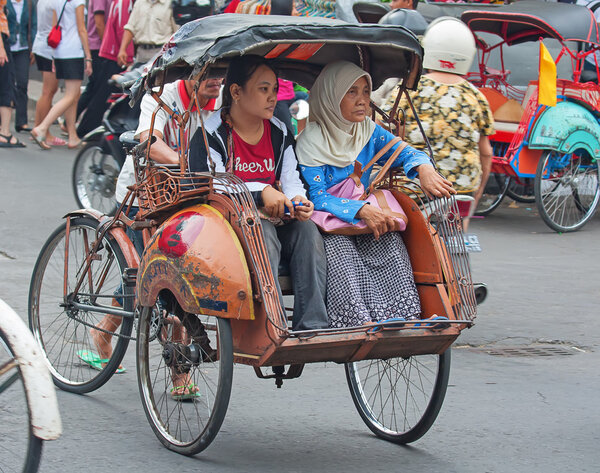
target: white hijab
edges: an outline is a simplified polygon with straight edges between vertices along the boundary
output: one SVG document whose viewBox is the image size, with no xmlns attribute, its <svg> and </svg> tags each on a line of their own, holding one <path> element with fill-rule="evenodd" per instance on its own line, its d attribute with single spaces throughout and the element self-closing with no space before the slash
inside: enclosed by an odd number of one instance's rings
<svg viewBox="0 0 600 473">
<path fill-rule="evenodd" d="M 330 64 L 325 67 L 317 78 L 311 90 L 309 99 L 310 111 L 308 124 L 297 140 L 296 154 L 300 164 L 308 166 L 328 165 L 343 168 L 354 162 L 359 154 L 371 137 L 375 127 L 374 122 L 368 117 L 361 122 L 354 123 L 342 118 L 340 103 L 346 93 L 359 78 L 365 76 L 372 90 L 372 82 L 369 74 L 351 62 L 345 61 L 339 61 Z"/>
</svg>

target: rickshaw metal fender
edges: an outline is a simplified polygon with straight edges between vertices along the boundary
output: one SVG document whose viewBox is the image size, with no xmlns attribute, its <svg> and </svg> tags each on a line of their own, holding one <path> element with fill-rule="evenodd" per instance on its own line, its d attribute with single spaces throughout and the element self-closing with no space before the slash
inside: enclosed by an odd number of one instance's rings
<svg viewBox="0 0 600 473">
<path fill-rule="evenodd" d="M 43 440 L 55 440 L 62 434 L 62 426 L 55 389 L 54 385 L 40 348 L 34 337 L 20 317 L 10 306 L 0 299 L 0 318 L 2 322 L 2 331 L 5 335 L 21 371 L 27 402 L 30 412 L 30 422 L 34 436 Z"/>
<path fill-rule="evenodd" d="M 253 320 L 255 316 L 253 302 L 251 279 L 243 248 L 231 225 L 223 215 L 213 207 L 206 204 L 199 204 L 181 210 L 165 221 L 153 236 L 146 247 L 138 272 L 137 289 L 138 300 L 143 307 L 153 306 L 160 292 L 166 289 L 172 293 L 184 311 L 191 313 L 208 315 L 245 320 Z"/>
<path fill-rule="evenodd" d="M 124 228 L 121 226 L 113 226 L 108 232 L 116 241 L 122 252 L 126 260 L 128 268 L 136 268 L 139 266 L 140 258 L 133 243 L 127 235 Z M 80 209 L 68 213 L 62 218 L 88 217 L 98 221 L 101 225 L 106 224 L 112 220 L 112 218 L 95 209 Z"/>
<path fill-rule="evenodd" d="M 559 152 L 566 153 L 579 149 L 585 149 L 594 157 L 600 156 L 600 126 L 596 117 L 588 110 L 580 104 L 569 101 L 557 102 L 555 107 L 549 107 L 539 116 L 531 130 L 527 146 L 531 149 L 551 149 Z"/>
</svg>

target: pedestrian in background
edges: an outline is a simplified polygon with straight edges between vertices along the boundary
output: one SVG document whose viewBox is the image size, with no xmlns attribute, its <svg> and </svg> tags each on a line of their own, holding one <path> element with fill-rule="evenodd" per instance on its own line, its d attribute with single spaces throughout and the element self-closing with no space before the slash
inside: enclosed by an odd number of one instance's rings
<svg viewBox="0 0 600 473">
<path fill-rule="evenodd" d="M 36 104 L 34 127 L 38 126 L 46 116 L 50 110 L 52 106 L 53 99 L 58 89 L 58 82 L 53 65 L 53 57 L 54 51 L 47 43 L 48 36 L 56 19 L 53 19 L 54 13 L 53 6 L 54 0 L 37 0 L 37 30 L 33 44 L 32 50 L 38 71 L 42 72 L 42 92 Z M 53 136 L 48 130 L 45 142 L 48 146 L 64 146 L 68 143 L 61 138 Z"/>
<path fill-rule="evenodd" d="M 55 0 L 52 7 L 62 29 L 61 41 L 54 51 L 54 61 L 57 79 L 65 80 L 65 94 L 50 110 L 42 122 L 31 131 L 31 135 L 35 142 L 43 149 L 50 149 L 49 145 L 45 142 L 47 133 L 49 128 L 60 115 L 65 114 L 65 120 L 69 136 L 68 148 L 76 148 L 81 142 L 76 133 L 75 123 L 76 105 L 80 95 L 80 89 L 83 78 L 84 70 L 87 75 L 92 75 L 92 61 L 88 41 L 85 20 L 85 0 Z"/>
<path fill-rule="evenodd" d="M 30 132 L 31 128 L 28 125 L 27 109 L 28 103 L 28 92 L 29 68 L 32 57 L 31 50 L 36 33 L 37 21 L 36 6 L 34 0 L 8 0 L 7 5 L 7 12 L 9 16 L 9 23 L 10 35 L 9 42 L 14 65 L 16 85 L 15 90 L 15 106 L 16 110 L 15 121 L 15 130 L 18 132 Z"/>
<path fill-rule="evenodd" d="M 118 61 L 121 66 L 129 65 L 128 60 L 127 48 L 133 40 L 136 48 L 135 63 L 145 63 L 154 57 L 177 30 L 177 26 L 173 18 L 171 0 L 136 0 L 128 22 L 124 28 L 124 33 L 118 56 Z"/>
<path fill-rule="evenodd" d="M 0 32 L 1 36 L 0 45 L 0 141 L 0 147 L 23 147 L 24 145 L 10 133 L 10 123 L 15 100 L 14 83 L 14 66 L 10 49 L 9 40 L 10 33 L 7 16 L 5 10 L 7 0 L 0 0 Z"/>
<path fill-rule="evenodd" d="M 122 71 L 121 67 L 118 63 L 118 55 L 124 32 L 124 27 L 129 20 L 133 5 L 133 0 L 113 0 L 109 7 L 102 41 L 99 52 L 99 70 L 94 69 L 95 80 L 97 84 L 94 94 L 81 118 L 77 127 L 77 134 L 81 138 L 101 124 L 103 116 L 109 105 L 107 101 L 113 89 L 108 81 L 112 76 Z M 126 50 L 128 64 L 133 61 L 133 45 L 131 42 Z"/>
<path fill-rule="evenodd" d="M 88 80 L 86 87 L 79 99 L 77 106 L 76 117 L 80 116 L 82 112 L 86 109 L 100 86 L 99 77 L 101 74 L 101 62 L 99 58 L 99 52 L 104 34 L 105 30 L 106 22 L 110 8 L 111 0 L 89 0 L 87 16 L 87 25 L 88 39 L 92 62 L 92 73 Z"/>
</svg>

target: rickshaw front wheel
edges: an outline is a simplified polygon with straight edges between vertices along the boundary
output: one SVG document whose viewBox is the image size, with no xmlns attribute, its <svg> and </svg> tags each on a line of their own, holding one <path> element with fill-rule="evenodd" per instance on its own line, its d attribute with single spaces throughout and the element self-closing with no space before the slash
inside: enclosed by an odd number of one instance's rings
<svg viewBox="0 0 600 473">
<path fill-rule="evenodd" d="M 367 360 L 345 364 L 347 379 L 353 401 L 361 417 L 370 430 L 380 438 L 399 444 L 411 443 L 422 437 L 432 426 L 442 406 L 446 391 L 449 377 L 451 356 L 450 349 L 440 355 L 421 355 L 402 358 Z"/>
<path fill-rule="evenodd" d="M 600 199 L 600 161 L 592 158 L 586 150 L 576 150 L 572 153 L 566 154 L 551 150 L 545 150 L 538 163 L 534 187 L 536 204 L 543 220 L 550 228 L 557 232 L 567 232 L 579 230 L 594 214 Z"/>
<path fill-rule="evenodd" d="M 152 429 L 159 440 L 165 447 L 183 455 L 194 455 L 206 449 L 216 436 L 224 420 L 231 393 L 233 370 L 233 345 L 230 321 L 226 319 L 185 313 L 177 315 L 164 311 L 157 334 L 152 314 L 156 307 L 142 307 L 139 321 L 137 351 L 137 369 L 139 390 L 146 415 Z"/>
</svg>

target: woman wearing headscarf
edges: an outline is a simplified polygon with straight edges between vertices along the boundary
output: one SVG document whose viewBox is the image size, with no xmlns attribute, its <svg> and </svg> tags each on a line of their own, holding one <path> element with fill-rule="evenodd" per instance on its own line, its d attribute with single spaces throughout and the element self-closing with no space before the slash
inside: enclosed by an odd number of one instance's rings
<svg viewBox="0 0 600 473">
<path fill-rule="evenodd" d="M 419 298 L 414 281 L 409 257 L 401 236 L 395 229 L 395 221 L 380 210 L 362 200 L 342 199 L 329 194 L 327 190 L 353 174 L 355 160 L 364 167 L 394 136 L 368 118 L 372 85 L 370 76 L 358 66 L 346 61 L 339 61 L 325 66 L 311 90 L 309 122 L 304 132 L 298 137 L 296 150 L 301 172 L 309 189 L 309 197 L 317 210 L 328 212 L 350 224 L 365 223 L 372 233 L 354 236 L 326 234 L 324 238 L 327 261 L 327 309 L 330 327 L 356 326 L 390 319 L 409 320 L 418 319 L 421 311 Z M 392 168 L 402 167 L 409 178 L 419 177 L 421 186 L 425 192 L 435 197 L 448 196 L 454 192 L 450 183 L 437 173 L 426 154 L 406 145 L 393 164 Z M 402 142 L 398 143 L 381 156 L 377 164 L 383 165 Z M 361 180 L 366 189 L 369 182 L 370 169 L 364 172 Z"/>
</svg>

